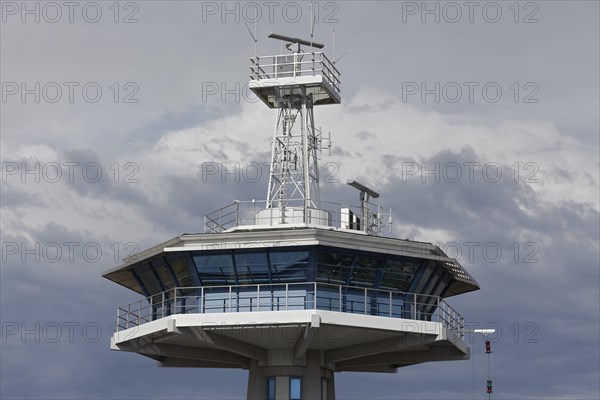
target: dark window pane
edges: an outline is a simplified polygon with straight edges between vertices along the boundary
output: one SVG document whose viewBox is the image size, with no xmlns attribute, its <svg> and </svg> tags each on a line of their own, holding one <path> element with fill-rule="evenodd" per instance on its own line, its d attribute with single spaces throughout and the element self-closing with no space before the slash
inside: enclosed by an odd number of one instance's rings
<svg viewBox="0 0 600 400">
<path fill-rule="evenodd" d="M 182 276 L 189 275 L 188 269 L 184 259 L 180 258 L 170 263 L 172 269 L 177 277 Z"/>
<path fill-rule="evenodd" d="M 331 252 L 321 251 L 319 253 L 319 263 L 335 265 L 340 265 L 351 266 L 352 262 L 353 256 L 348 254 L 340 254 Z"/>
<path fill-rule="evenodd" d="M 182 287 L 190 287 L 194 286 L 193 283 L 191 276 L 187 275 L 189 276 L 186 276 L 178 279 Z"/>
<path fill-rule="evenodd" d="M 375 258 L 370 257 L 361 255 L 357 257 L 355 265 L 352 271 L 352 275 L 350 280 L 350 284 L 354 286 L 372 287 L 374 284 L 379 264 L 379 260 Z"/>
<path fill-rule="evenodd" d="M 418 268 L 418 262 L 407 259 L 397 258 L 391 258 L 391 256 L 384 268 L 381 286 L 382 289 L 404 291 L 408 290 Z"/>
<path fill-rule="evenodd" d="M 145 266 L 144 265 L 144 269 L 140 271 L 136 271 L 140 279 L 145 287 L 151 294 L 155 294 L 161 292 L 160 288 L 157 281 L 149 267 Z"/>
<path fill-rule="evenodd" d="M 165 289 L 169 289 L 174 287 L 175 285 L 171 274 L 168 270 L 166 264 L 165 266 L 164 264 L 157 267 L 155 267 L 155 272 L 156 271 Z"/>
<path fill-rule="evenodd" d="M 385 271 L 382 280 L 381 287 L 382 289 L 398 291 L 407 291 L 410 286 L 413 276 L 411 275 L 399 273 L 394 273 L 389 271 Z"/>
<path fill-rule="evenodd" d="M 185 287 L 189 287 L 193 286 L 193 281 L 190 275 L 187 264 L 184 258 L 180 258 L 169 263 L 171 267 L 176 276 L 180 286 Z"/>
<path fill-rule="evenodd" d="M 235 277 L 235 272 L 233 266 L 233 259 L 231 254 L 202 254 L 193 257 L 200 279 L 203 285 L 232 285 L 236 284 Z"/>
<path fill-rule="evenodd" d="M 271 270 L 273 278 L 273 282 L 301 282 L 307 280 L 307 274 L 309 254 L 308 250 L 277 249 L 270 252 L 269 255 L 271 263 Z"/>
<path fill-rule="evenodd" d="M 347 283 L 348 276 L 352 264 L 353 256 L 346 254 L 341 254 L 323 251 L 319 252 L 317 271 L 317 281 L 343 285 Z"/>
<path fill-rule="evenodd" d="M 269 283 L 270 279 L 269 268 L 266 251 L 245 251 L 243 252 L 239 252 L 235 254 L 235 261 L 238 278 L 238 284 L 246 284 Z"/>
</svg>

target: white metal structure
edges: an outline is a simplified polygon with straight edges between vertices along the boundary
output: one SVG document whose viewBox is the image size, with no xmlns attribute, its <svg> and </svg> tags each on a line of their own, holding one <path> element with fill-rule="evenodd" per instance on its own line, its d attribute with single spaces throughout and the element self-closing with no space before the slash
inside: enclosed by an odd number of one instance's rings
<svg viewBox="0 0 600 400">
<path fill-rule="evenodd" d="M 323 202 L 319 193 L 318 159 L 323 139 L 313 120 L 313 106 L 340 103 L 340 73 L 322 52 L 301 52 L 300 45 L 321 48 L 319 43 L 277 35 L 271 37 L 286 41 L 289 54 L 252 58 L 250 87 L 268 107 L 279 109 L 272 146 L 270 177 L 266 201 L 237 201 L 205 216 L 205 233 L 183 235 L 124 259 L 124 264 L 105 273 L 105 277 L 142 295 L 142 300 L 117 308 L 117 331 L 111 339 L 111 349 L 138 353 L 157 361 L 161 367 L 240 368 L 248 369 L 248 400 L 335 400 L 334 372 L 396 372 L 398 368 L 422 362 L 469 359 L 469 349 L 464 341 L 464 318 L 448 304 L 445 298 L 479 289 L 478 284 L 462 266 L 433 244 L 377 236 L 383 227 L 381 207 L 374 208 L 368 201 L 380 194 L 354 180 L 347 183 L 360 191 L 360 207 Z"/>
<path fill-rule="evenodd" d="M 320 130 L 315 127 L 313 107 L 322 104 L 338 104 L 340 100 L 340 73 L 322 52 L 302 52 L 301 45 L 320 48 L 324 46 L 300 39 L 271 34 L 270 37 L 288 42 L 287 47 L 289 54 L 252 58 L 250 89 L 271 108 L 278 108 L 278 113 L 273 137 L 266 210 L 277 209 L 277 222 L 281 224 L 300 222 L 309 223 L 314 219 L 323 219 L 325 214 L 319 211 L 321 206 L 320 202 L 318 158 L 322 147 L 323 138 Z M 288 204 L 299 201 L 303 203 L 298 205 Z"/>
</svg>

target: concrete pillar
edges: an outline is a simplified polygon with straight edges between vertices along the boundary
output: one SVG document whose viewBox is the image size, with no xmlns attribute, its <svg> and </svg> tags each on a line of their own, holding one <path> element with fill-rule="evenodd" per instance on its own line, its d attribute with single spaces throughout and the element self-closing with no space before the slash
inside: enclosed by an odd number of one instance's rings
<svg viewBox="0 0 600 400">
<path fill-rule="evenodd" d="M 249 367 L 249 375 L 247 389 L 247 400 L 266 400 L 266 378 L 264 375 L 264 369 L 258 367 L 258 362 L 255 360 L 250 360 Z"/>
<path fill-rule="evenodd" d="M 276 400 L 290 400 L 290 378 L 297 377 L 302 378 L 301 390 L 302 400 L 335 400 L 335 390 L 332 366 L 326 366 L 324 362 L 324 356 L 322 351 L 314 350 L 307 351 L 306 355 L 302 360 L 294 359 L 289 350 L 277 350 L 269 350 L 268 360 L 262 361 L 251 361 L 249 365 L 249 372 L 247 396 L 247 400 L 267 400 L 267 378 L 275 378 L 275 390 Z"/>
</svg>

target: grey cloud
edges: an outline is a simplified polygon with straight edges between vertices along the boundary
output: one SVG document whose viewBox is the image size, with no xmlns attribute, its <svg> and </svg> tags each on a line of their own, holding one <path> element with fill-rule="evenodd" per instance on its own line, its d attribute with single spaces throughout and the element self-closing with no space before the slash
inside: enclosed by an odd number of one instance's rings
<svg viewBox="0 0 600 400">
<path fill-rule="evenodd" d="M 355 106 L 348 107 L 348 111 L 352 113 L 373 113 L 388 109 L 395 105 L 394 101 L 389 100 L 382 103 L 372 105 L 366 104 Z"/>
<path fill-rule="evenodd" d="M 363 141 L 371 139 L 375 139 L 377 138 L 377 134 L 371 132 L 365 131 L 361 131 L 356 134 L 356 135 L 359 139 L 359 140 Z"/>
<path fill-rule="evenodd" d="M 499 243 L 505 255 L 497 263 L 484 260 L 479 245 L 473 263 L 463 253 L 461 262 L 480 282 L 483 290 L 448 300 L 471 322 L 493 323 L 502 329 L 502 336 L 494 342 L 492 372 L 498 399 L 598 398 L 598 238 L 598 211 L 577 199 L 558 203 L 542 197 L 526 183 L 503 179 L 496 183 L 486 182 L 478 169 L 475 182 L 422 182 L 418 179 L 401 179 L 402 162 L 446 163 L 484 160 L 467 146 L 462 151 L 433 154 L 423 148 L 422 156 L 403 159 L 382 150 L 388 184 L 378 189 L 384 206 L 393 208 L 396 227 L 410 223 L 413 236 L 422 235 L 425 229 L 448 231 L 456 242 Z M 243 20 L 222 22 L 220 14 L 203 23 L 201 3 L 140 2 L 139 24 L 115 23 L 109 18 L 94 26 L 86 23 L 21 23 L 18 16 L 2 26 L 2 79 L 18 81 L 136 81 L 140 87 L 140 104 L 113 104 L 108 85 L 104 86 L 107 102 L 40 104 L 16 101 L 3 104 L 2 123 L 3 161 L 12 161 L 8 152 L 44 143 L 59 153 L 61 160 L 97 162 L 103 166 L 153 146 L 164 135 L 241 111 L 239 103 L 201 103 L 203 81 L 245 82 L 253 47 Z M 349 52 L 336 66 L 342 71 L 343 101 L 347 101 L 365 85 L 402 96 L 402 82 L 479 82 L 498 82 L 504 93 L 499 103 L 483 101 L 480 91 L 475 101 L 439 102 L 415 94 L 406 101 L 413 107 L 438 113 L 444 119 L 492 124 L 507 120 L 539 119 L 557 126 L 563 134 L 598 146 L 598 2 L 536 2 L 538 23 L 521 23 L 528 10 L 521 8 L 517 24 L 512 10 L 503 2 L 503 20 L 493 25 L 481 19 L 480 6 L 474 22 L 422 22 L 419 13 L 403 21 L 402 8 L 410 2 L 339 2 L 338 23 L 323 23 L 323 8 L 314 34 L 332 50 L 328 32 L 336 28 L 338 54 Z M 159 369 L 154 361 L 135 355 L 110 352 L 108 341 L 116 307 L 139 298 L 100 277 L 101 272 L 115 264 L 110 253 L 108 258 L 99 262 L 38 262 L 11 257 L 0 268 L 2 322 L 98 322 L 104 331 L 99 342 L 43 343 L 12 337 L 1 343 L 0 398 L 245 398 L 246 371 Z M 86 199 L 101 199 L 105 204 L 141 214 L 152 229 L 130 239 L 145 248 L 184 232 L 201 232 L 202 215 L 235 199 L 265 198 L 266 177 L 255 183 L 203 179 L 200 169 L 189 176 L 168 173 L 151 188 L 147 182 L 126 186 L 106 180 L 97 183 L 79 182 L 63 186 L 69 195 L 81 200 L 84 213 Z M 486 367 L 481 336 L 473 341 L 474 361 L 425 364 L 400 369 L 398 374 L 340 374 L 336 376 L 337 399 L 393 398 L 462 399 L 485 394 Z M 10 213 L 15 226 L 3 225 L 2 242 L 98 242 L 108 250 L 113 234 L 94 226 L 78 228 L 75 218 L 57 221 L 42 190 L 2 183 L 2 214 Z M 275 32 L 301 36 L 306 18 L 299 25 L 286 22 L 277 13 L 275 22 L 259 21 L 259 52 L 276 54 L 279 44 L 265 38 L 266 25 Z M 226 131 L 219 142 L 206 146 L 212 162 L 234 162 L 228 148 L 245 153 L 245 144 L 228 140 Z M 342 183 L 321 185 L 324 200 L 357 204 L 359 194 Z M 590 187 L 597 188 L 596 161 L 587 171 L 547 170 L 554 182 L 587 175 Z M 374 113 L 397 105 L 376 99 L 348 108 L 351 113 Z M 539 104 L 523 103 L 525 82 L 537 83 Z M 537 243 L 536 263 L 523 263 L 528 240 Z M 548 143 L 547 151 L 570 151 L 562 142 Z M 352 158 L 357 155 L 335 146 L 332 155 Z M 268 160 L 269 153 L 248 156 L 249 160 Z M 519 241 L 518 263 L 509 246 Z M 520 88 L 518 102 L 510 88 L 516 81 Z M 28 227 L 22 215 L 37 219 Z M 152 194 L 159 189 L 166 199 Z"/>
</svg>

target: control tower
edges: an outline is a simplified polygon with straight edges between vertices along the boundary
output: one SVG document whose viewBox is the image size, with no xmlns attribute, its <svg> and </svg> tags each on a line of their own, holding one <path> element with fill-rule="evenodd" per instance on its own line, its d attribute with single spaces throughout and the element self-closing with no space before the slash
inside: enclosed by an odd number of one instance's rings
<svg viewBox="0 0 600 400">
<path fill-rule="evenodd" d="M 121 266 L 106 272 L 103 276 L 142 295 L 140 301 L 117 308 L 117 330 L 111 338 L 111 349 L 138 353 L 157 361 L 160 367 L 239 368 L 249 370 L 247 399 L 261 400 L 335 399 L 334 373 L 347 371 L 395 373 L 400 367 L 432 361 L 469 359 L 469 349 L 464 341 L 464 318 L 445 301 L 448 297 L 480 289 L 476 281 L 459 263 L 431 244 L 381 236 L 387 222 L 380 206 L 370 203 L 380 195 L 360 182 L 347 182 L 360 193 L 357 206 L 329 203 L 320 199 L 318 161 L 326 140 L 314 124 L 314 106 L 340 103 L 340 74 L 333 63 L 320 50 L 324 45 L 305 40 L 272 34 L 272 38 L 282 41 L 287 51 L 282 54 L 251 58 L 250 89 L 269 107 L 277 110 L 266 200 L 236 201 L 205 216 L 204 233 L 184 234 L 127 258 Z"/>
</svg>

